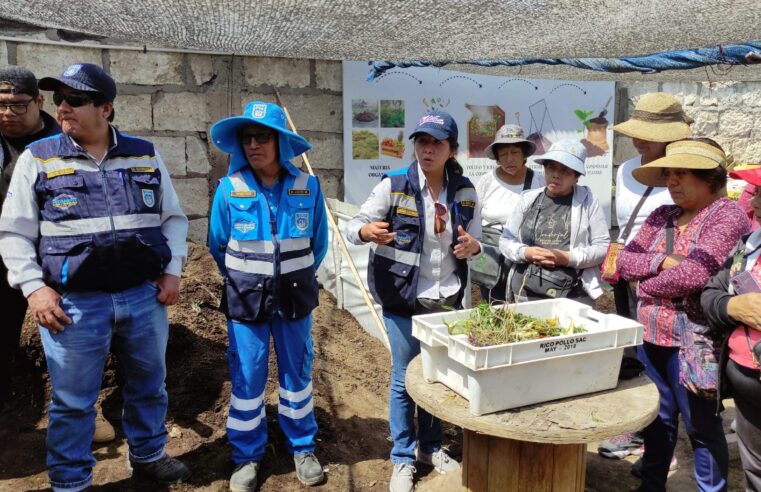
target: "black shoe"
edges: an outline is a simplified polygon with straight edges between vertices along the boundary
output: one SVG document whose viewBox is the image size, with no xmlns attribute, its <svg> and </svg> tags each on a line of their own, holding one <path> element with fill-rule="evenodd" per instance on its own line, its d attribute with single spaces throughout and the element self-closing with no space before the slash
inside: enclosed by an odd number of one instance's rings
<svg viewBox="0 0 761 492">
<path fill-rule="evenodd" d="M 179 483 L 186 479 L 190 476 L 190 471 L 185 464 L 178 460 L 165 455 L 158 460 L 147 463 L 139 463 L 130 461 L 135 476 L 167 484 Z"/>
</svg>

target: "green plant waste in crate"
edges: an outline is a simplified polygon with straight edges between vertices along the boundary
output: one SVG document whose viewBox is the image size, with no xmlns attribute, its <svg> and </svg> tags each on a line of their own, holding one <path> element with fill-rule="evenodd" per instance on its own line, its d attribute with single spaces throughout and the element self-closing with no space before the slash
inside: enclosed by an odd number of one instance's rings
<svg viewBox="0 0 761 492">
<path fill-rule="evenodd" d="M 445 322 L 450 335 L 466 334 L 470 344 L 476 347 L 483 347 L 564 335 L 579 334 L 587 331 L 584 325 L 577 325 L 570 319 L 568 326 L 563 327 L 558 317 L 548 318 L 540 318 L 516 312 L 514 308 L 493 308 L 486 302 L 482 301 L 471 312 L 468 318 L 449 323 Z"/>
</svg>

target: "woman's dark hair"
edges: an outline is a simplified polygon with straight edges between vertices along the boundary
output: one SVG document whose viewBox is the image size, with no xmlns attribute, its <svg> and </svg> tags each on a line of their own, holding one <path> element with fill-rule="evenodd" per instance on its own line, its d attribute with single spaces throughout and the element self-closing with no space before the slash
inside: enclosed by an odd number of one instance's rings
<svg viewBox="0 0 761 492">
<path fill-rule="evenodd" d="M 445 169 L 455 175 L 463 175 L 464 173 L 463 167 L 460 164 L 455 157 L 450 157 L 445 164 Z M 459 147 L 458 141 L 450 137 L 446 140 L 450 143 L 450 149 L 453 151 L 457 151 Z"/>
<path fill-rule="evenodd" d="M 712 193 L 716 193 L 727 185 L 727 172 L 725 167 L 721 166 L 717 166 L 716 168 L 710 169 L 690 169 L 691 173 L 699 179 L 708 183 L 710 192 Z M 695 141 L 710 145 L 724 152 L 723 148 L 714 140 L 706 137 L 690 137 L 682 140 L 689 141 Z"/>
<path fill-rule="evenodd" d="M 520 148 L 522 152 L 524 165 L 527 163 L 529 147 L 529 145 L 525 143 L 500 143 L 502 144 L 497 144 L 492 147 L 493 155 L 498 158 L 495 160 L 499 161 L 498 156 L 500 150 L 507 147 L 514 146 Z"/>
</svg>

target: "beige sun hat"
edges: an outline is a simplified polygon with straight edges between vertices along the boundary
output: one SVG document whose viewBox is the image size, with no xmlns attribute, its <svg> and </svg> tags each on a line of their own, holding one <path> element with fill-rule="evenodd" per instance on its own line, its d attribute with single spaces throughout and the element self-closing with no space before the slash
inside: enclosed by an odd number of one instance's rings
<svg viewBox="0 0 761 492">
<path fill-rule="evenodd" d="M 626 121 L 614 126 L 613 130 L 634 138 L 654 142 L 671 142 L 689 137 L 691 133 L 690 124 L 694 121 L 683 112 L 680 102 L 674 96 L 661 92 L 644 94 L 636 104 L 630 118 Z"/>
<path fill-rule="evenodd" d="M 663 174 L 663 168 L 699 169 L 714 169 L 720 166 L 726 169 L 727 162 L 725 153 L 720 149 L 703 141 L 691 140 L 682 140 L 671 143 L 666 147 L 665 156 L 633 170 L 633 176 L 639 182 L 647 186 L 660 187 L 666 186 L 667 177 Z"/>
<path fill-rule="evenodd" d="M 497 145 L 504 144 L 521 145 L 524 149 L 524 158 L 533 155 L 536 150 L 536 145 L 532 142 L 526 139 L 523 130 L 519 125 L 513 124 L 508 124 L 502 126 L 496 133 L 494 141 L 485 148 L 485 155 L 493 160 L 498 160 L 493 148 Z"/>
</svg>

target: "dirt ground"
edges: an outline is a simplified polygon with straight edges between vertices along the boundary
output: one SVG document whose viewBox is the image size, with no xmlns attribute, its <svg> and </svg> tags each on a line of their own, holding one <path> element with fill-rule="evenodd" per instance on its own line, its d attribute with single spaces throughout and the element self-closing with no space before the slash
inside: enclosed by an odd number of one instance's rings
<svg viewBox="0 0 761 492">
<path fill-rule="evenodd" d="M 315 361 L 314 370 L 315 411 L 319 427 L 317 455 L 325 468 L 327 480 L 313 489 L 328 491 L 387 491 L 390 472 L 387 410 L 390 357 L 381 343 L 365 333 L 348 313 L 335 307 L 335 302 L 323 291 L 314 318 Z M 211 257 L 201 248 L 193 246 L 183 279 L 181 303 L 170 310 L 170 336 L 167 354 L 169 405 L 167 420 L 169 434 L 168 453 L 185 461 L 194 475 L 185 483 L 162 490 L 183 491 L 226 491 L 232 466 L 224 429 L 230 392 L 226 354 L 226 327 L 224 317 L 217 309 L 222 283 Z M 49 390 L 44 358 L 36 328 L 29 322 L 24 330 L 21 352 L 17 358 L 13 402 L 0 418 L 0 491 L 35 491 L 48 489 L 45 467 L 45 411 Z M 94 491 L 159 491 L 155 484 L 131 479 L 126 466 L 127 446 L 119 424 L 121 404 L 113 362 L 108 361 L 102 393 L 104 414 L 117 430 L 117 438 L 113 443 L 93 446 L 98 463 L 94 470 Z M 261 470 L 260 491 L 307 490 L 296 480 L 293 465 L 277 423 L 277 370 L 271 353 L 267 395 L 267 416 L 270 440 Z M 619 461 L 600 458 L 596 453 L 596 444 L 589 445 L 586 490 L 601 491 L 634 490 L 640 482 L 628 473 L 634 458 Z M 669 479 L 669 491 L 695 490 L 691 475 L 691 453 L 686 435 L 682 435 L 677 451 L 680 467 Z M 417 491 L 459 490 L 459 476 L 442 476 L 420 466 Z M 460 461 L 462 434 L 458 428 L 445 425 L 445 447 Z M 742 490 L 743 482 L 736 444 L 730 444 L 732 490 Z M 734 410 L 730 407 L 724 418 L 727 429 Z"/>
</svg>

